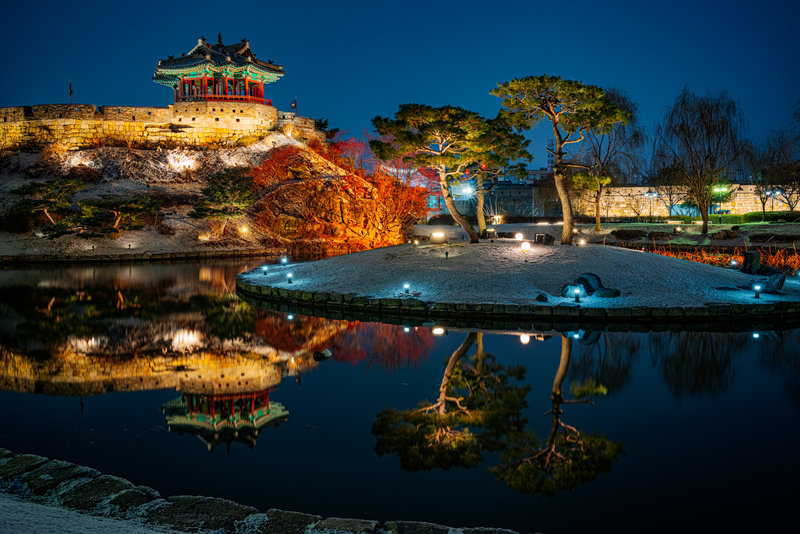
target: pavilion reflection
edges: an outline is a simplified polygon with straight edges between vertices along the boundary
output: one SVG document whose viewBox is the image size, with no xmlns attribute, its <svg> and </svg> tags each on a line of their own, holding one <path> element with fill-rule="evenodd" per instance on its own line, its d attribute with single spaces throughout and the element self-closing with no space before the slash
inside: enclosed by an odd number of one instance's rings
<svg viewBox="0 0 800 534">
<path fill-rule="evenodd" d="M 289 413 L 282 404 L 269 400 L 270 389 L 255 391 L 217 394 L 183 391 L 181 396 L 162 405 L 162 410 L 165 414 L 168 431 L 182 435 L 186 433 L 195 435 L 206 444 L 209 452 L 224 442 L 228 451 L 232 442 L 241 442 L 253 448 L 262 429 L 268 426 L 276 426 L 289 419 Z"/>
</svg>

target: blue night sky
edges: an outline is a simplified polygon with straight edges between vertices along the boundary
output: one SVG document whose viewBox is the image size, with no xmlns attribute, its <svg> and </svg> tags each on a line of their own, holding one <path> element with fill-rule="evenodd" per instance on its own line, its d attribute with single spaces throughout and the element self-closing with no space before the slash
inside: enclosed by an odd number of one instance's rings
<svg viewBox="0 0 800 534">
<path fill-rule="evenodd" d="M 158 59 L 190 50 L 201 36 L 214 43 L 220 31 L 226 44 L 248 38 L 256 55 L 285 66 L 286 76 L 267 88 L 267 96 L 283 111 L 296 96 L 300 115 L 329 118 L 330 125 L 360 136 L 375 115 L 391 115 L 400 103 L 415 102 L 433 105 L 457 105 L 492 117 L 499 110 L 499 100 L 487 93 L 499 82 L 528 75 L 552 74 L 605 87 L 621 87 L 640 107 L 641 122 L 650 130 L 686 84 L 695 92 L 724 89 L 741 104 L 749 124 L 748 137 L 758 140 L 770 130 L 789 124 L 794 104 L 800 99 L 800 42 L 796 30 L 800 7 L 796 0 L 725 3 L 675 0 L 670 2 L 498 2 L 294 2 L 72 2 L 47 0 L 34 3 L 13 2 L 4 8 L 4 82 L 0 88 L 0 106 L 67 102 L 67 82 L 72 79 L 75 103 L 166 106 L 173 100 L 171 90 L 150 81 Z M 541 127 L 531 133 L 534 167 L 545 166 L 546 129 Z"/>
</svg>

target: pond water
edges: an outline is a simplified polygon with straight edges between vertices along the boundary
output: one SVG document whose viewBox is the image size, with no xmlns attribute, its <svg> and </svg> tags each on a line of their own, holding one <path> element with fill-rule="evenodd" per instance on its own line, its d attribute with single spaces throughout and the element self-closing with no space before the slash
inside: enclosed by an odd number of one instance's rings
<svg viewBox="0 0 800 534">
<path fill-rule="evenodd" d="M 273 507 L 330 516 L 431 521 L 454 526 L 498 526 L 525 532 L 768 530 L 794 521 L 795 482 L 800 472 L 797 445 L 800 434 L 800 330 L 729 333 L 699 332 L 505 332 L 339 321 L 259 309 L 235 298 L 234 274 L 256 265 L 257 259 L 201 263 L 13 269 L 0 271 L 0 398 L 3 408 L 1 447 L 72 461 L 152 487 L 166 495 L 195 494 L 221 497 L 266 509 Z"/>
</svg>

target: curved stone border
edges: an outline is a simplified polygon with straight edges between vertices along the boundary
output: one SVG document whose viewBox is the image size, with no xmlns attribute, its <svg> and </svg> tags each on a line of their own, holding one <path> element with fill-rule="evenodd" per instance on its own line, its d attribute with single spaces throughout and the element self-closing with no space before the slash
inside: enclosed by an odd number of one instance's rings
<svg viewBox="0 0 800 534">
<path fill-rule="evenodd" d="M 0 447 L 0 491 L 32 502 L 71 509 L 86 514 L 113 518 L 157 529 L 166 527 L 181 532 L 198 532 L 282 534 L 298 533 L 311 534 L 377 534 L 382 533 L 405 534 L 518 534 L 512 530 L 489 528 L 471 528 L 457 529 L 434 524 L 404 521 L 382 522 L 371 520 L 329 517 L 271 509 L 262 514 L 255 508 L 224 499 L 198 496 L 175 496 L 164 498 L 153 488 L 137 486 L 125 479 L 102 474 L 93 469 L 32 454 L 17 454 Z"/>
<path fill-rule="evenodd" d="M 621 325 L 647 325 L 657 329 L 669 329 L 673 326 L 682 330 L 701 330 L 710 325 L 724 330 L 741 331 L 746 322 L 748 331 L 756 326 L 800 326 L 800 301 L 737 303 L 707 303 L 701 306 L 656 308 L 641 306 L 618 308 L 583 307 L 575 303 L 563 303 L 552 305 L 540 303 L 528 305 L 481 303 L 433 303 L 414 298 L 372 298 L 350 294 L 305 291 L 247 283 L 238 275 L 236 280 L 237 294 L 255 304 L 277 305 L 287 311 L 312 315 L 321 315 L 329 318 L 377 321 L 399 324 L 420 324 L 427 321 L 462 323 L 479 327 L 492 323 L 520 325 L 551 324 L 605 326 Z M 553 328 L 535 328 L 539 330 L 549 330 Z"/>
<path fill-rule="evenodd" d="M 0 256 L 0 264 L 58 263 L 95 262 L 141 262 L 164 261 L 216 258 L 252 257 L 256 256 L 276 259 L 289 253 L 286 249 L 270 248 L 224 249 L 196 251 L 153 253 L 138 253 L 62 255 L 43 254 L 25 255 L 10 255 Z"/>
</svg>

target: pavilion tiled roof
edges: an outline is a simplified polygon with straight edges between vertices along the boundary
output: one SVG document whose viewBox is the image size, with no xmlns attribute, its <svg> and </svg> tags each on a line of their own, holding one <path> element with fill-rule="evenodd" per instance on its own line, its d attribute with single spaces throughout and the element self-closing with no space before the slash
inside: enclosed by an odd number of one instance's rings
<svg viewBox="0 0 800 534">
<path fill-rule="evenodd" d="M 284 74 L 283 67 L 270 62 L 266 62 L 258 59 L 249 47 L 249 42 L 245 38 L 239 43 L 224 45 L 219 38 L 217 45 L 211 45 L 201 37 L 198 41 L 197 45 L 188 52 L 178 57 L 171 57 L 160 60 L 153 77 L 153 81 L 166 85 L 172 85 L 177 82 L 177 74 L 181 71 L 208 66 L 214 71 L 225 68 L 239 69 L 245 66 L 276 79 Z"/>
</svg>

